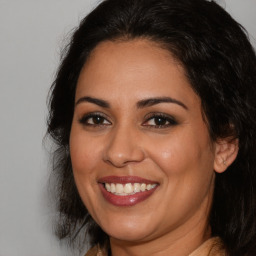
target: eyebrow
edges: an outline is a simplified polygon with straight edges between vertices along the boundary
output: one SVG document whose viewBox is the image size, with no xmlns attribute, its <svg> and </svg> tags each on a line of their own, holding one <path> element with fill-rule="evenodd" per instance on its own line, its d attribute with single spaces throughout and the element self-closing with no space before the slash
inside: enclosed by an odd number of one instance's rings
<svg viewBox="0 0 256 256">
<path fill-rule="evenodd" d="M 159 97 L 155 98 L 150 98 L 142 100 L 141 100 L 136 104 L 137 106 L 137 108 L 143 108 L 148 107 L 162 103 L 173 103 L 178 105 L 182 107 L 187 110 L 188 108 L 185 104 L 177 100 L 170 97 Z M 77 105 L 83 102 L 87 102 L 92 103 L 104 108 L 110 108 L 110 104 L 107 101 L 100 99 L 87 96 L 86 96 L 76 100 L 78 101 L 74 104 Z"/>
<path fill-rule="evenodd" d="M 106 101 L 101 99 L 94 98 L 86 96 L 87 97 L 83 97 L 79 99 L 78 99 L 75 105 L 77 105 L 83 102 L 87 102 L 92 103 L 104 108 L 110 108 L 110 104 Z"/>
<path fill-rule="evenodd" d="M 173 98 L 167 97 L 158 97 L 156 98 L 151 98 L 139 101 L 137 104 L 137 108 L 142 108 L 151 106 L 162 103 L 173 103 L 178 105 L 182 107 L 187 110 L 188 110 L 188 108 L 185 104 L 180 101 L 177 100 Z"/>
</svg>

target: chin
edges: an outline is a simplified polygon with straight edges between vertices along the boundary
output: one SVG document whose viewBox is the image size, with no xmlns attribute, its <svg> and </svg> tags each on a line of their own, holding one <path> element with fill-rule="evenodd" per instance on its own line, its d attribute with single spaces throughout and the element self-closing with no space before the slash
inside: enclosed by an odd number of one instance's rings
<svg viewBox="0 0 256 256">
<path fill-rule="evenodd" d="M 118 240 L 129 242 L 137 242 L 144 241 L 148 240 L 148 236 L 150 235 L 145 233 L 145 231 L 132 230 L 128 231 L 124 231 L 118 230 L 119 231 L 114 231 L 107 233 L 110 237 L 115 239 Z M 148 233 L 148 229 L 147 232 Z"/>
<path fill-rule="evenodd" d="M 109 225 L 104 226 L 103 224 L 102 227 L 107 234 L 112 238 L 119 240 L 130 242 L 147 240 L 147 239 L 153 232 L 153 228 L 150 228 L 145 222 L 144 224 L 140 222 L 139 224 L 135 222 L 136 223 L 127 220 L 123 223 L 116 221 L 115 224 L 112 223 Z"/>
</svg>

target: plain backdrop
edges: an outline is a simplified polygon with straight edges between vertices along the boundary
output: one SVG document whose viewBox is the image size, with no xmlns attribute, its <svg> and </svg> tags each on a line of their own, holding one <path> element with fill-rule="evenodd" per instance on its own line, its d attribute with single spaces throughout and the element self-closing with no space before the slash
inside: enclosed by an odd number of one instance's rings
<svg viewBox="0 0 256 256">
<path fill-rule="evenodd" d="M 47 111 L 46 102 L 47 94 L 59 62 L 60 51 L 67 41 L 69 33 L 89 11 L 95 7 L 99 1 L 94 0 L 0 0 L 0 256 L 58 256 L 73 255 L 70 251 L 56 240 L 52 233 L 51 221 L 55 214 L 47 198 L 47 184 L 50 170 L 47 153 L 42 143 L 46 128 L 46 121 Z M 231 14 L 236 19 L 246 28 L 251 36 L 253 45 L 256 47 L 256 19 L 256 0 L 226 0 L 225 2 L 219 1 Z"/>
</svg>

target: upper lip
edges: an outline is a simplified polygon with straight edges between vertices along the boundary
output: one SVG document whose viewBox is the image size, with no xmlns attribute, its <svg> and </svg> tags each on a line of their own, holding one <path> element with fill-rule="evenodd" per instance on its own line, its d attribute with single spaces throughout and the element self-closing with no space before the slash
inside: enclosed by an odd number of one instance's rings
<svg viewBox="0 0 256 256">
<path fill-rule="evenodd" d="M 117 183 L 121 184 L 132 183 L 137 183 L 154 184 L 158 184 L 158 182 L 151 180 L 136 176 L 106 176 L 101 178 L 97 181 L 100 183 Z"/>
</svg>

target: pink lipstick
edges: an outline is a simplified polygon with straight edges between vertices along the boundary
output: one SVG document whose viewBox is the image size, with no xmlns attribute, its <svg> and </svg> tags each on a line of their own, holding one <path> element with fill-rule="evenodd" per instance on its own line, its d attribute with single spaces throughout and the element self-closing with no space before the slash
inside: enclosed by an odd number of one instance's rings
<svg viewBox="0 0 256 256">
<path fill-rule="evenodd" d="M 116 206 L 132 206 L 147 199 L 154 193 L 157 188 L 159 184 L 155 181 L 150 180 L 135 176 L 106 176 L 98 180 L 99 186 L 103 196 L 108 202 Z"/>
</svg>

